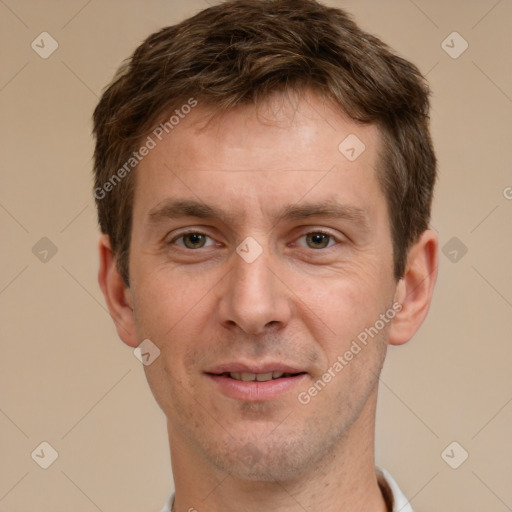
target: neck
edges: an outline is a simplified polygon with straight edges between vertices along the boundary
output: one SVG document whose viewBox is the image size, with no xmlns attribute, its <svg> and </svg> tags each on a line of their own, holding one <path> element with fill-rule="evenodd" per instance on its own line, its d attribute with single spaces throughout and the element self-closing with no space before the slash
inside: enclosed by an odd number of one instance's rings
<svg viewBox="0 0 512 512">
<path fill-rule="evenodd" d="M 197 511 L 222 512 L 233 510 L 243 510 L 249 512 L 260 512 L 264 510 L 283 512 L 293 512 L 306 510 L 314 512 L 357 512 L 361 510 L 372 512 L 386 512 L 387 508 L 378 484 L 374 463 L 374 433 L 376 393 L 367 402 L 359 417 L 340 440 L 334 450 L 318 464 L 297 475 L 294 479 L 279 481 L 256 481 L 237 478 L 212 466 L 199 455 L 169 422 L 168 426 L 175 491 L 175 512 Z"/>
</svg>

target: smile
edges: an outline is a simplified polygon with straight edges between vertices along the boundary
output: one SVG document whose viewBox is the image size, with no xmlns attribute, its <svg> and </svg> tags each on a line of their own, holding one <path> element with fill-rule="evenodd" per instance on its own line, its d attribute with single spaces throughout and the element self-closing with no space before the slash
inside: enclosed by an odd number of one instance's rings
<svg viewBox="0 0 512 512">
<path fill-rule="evenodd" d="M 219 374 L 213 374 L 207 373 L 206 376 L 211 380 L 214 385 L 213 389 L 225 396 L 238 401 L 266 401 L 276 399 L 284 396 L 294 390 L 296 391 L 297 386 L 306 378 L 307 373 L 303 372 L 293 374 L 280 371 L 261 373 L 237 372 L 226 372 Z"/>
<path fill-rule="evenodd" d="M 261 373 L 235 372 L 225 372 L 222 376 L 231 378 L 237 380 L 241 381 L 248 382 L 254 381 L 263 382 L 275 379 L 286 378 L 294 376 L 299 374 L 285 373 L 281 371 L 275 371 L 273 372 Z"/>
</svg>

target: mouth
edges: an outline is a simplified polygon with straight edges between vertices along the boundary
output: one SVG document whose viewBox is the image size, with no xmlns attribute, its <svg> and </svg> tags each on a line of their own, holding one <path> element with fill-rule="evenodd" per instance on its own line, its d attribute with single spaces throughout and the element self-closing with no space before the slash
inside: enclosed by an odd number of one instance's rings
<svg viewBox="0 0 512 512">
<path fill-rule="evenodd" d="M 304 371 L 281 365 L 269 365 L 265 367 L 253 368 L 237 365 L 227 365 L 204 373 L 215 385 L 215 390 L 232 399 L 246 401 L 264 401 L 278 398 L 293 390 L 308 374 Z"/>
<path fill-rule="evenodd" d="M 230 378 L 238 381 L 249 382 L 267 382 L 267 381 L 293 377 L 302 374 L 306 372 L 287 373 L 280 371 L 274 371 L 270 372 L 262 373 L 238 372 L 226 372 L 216 375 L 220 377 Z"/>
</svg>

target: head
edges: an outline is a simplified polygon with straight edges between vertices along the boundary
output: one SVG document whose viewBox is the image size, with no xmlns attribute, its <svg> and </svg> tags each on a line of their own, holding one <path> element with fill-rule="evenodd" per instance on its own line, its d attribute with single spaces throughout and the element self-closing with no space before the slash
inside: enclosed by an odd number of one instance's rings
<svg viewBox="0 0 512 512">
<path fill-rule="evenodd" d="M 146 338 L 158 347 L 161 356 L 144 369 L 153 392 L 168 419 L 170 433 L 216 467 L 250 478 L 286 478 L 317 461 L 359 423 L 371 431 L 379 372 L 389 343 L 400 344 L 410 339 L 427 314 L 437 268 L 437 240 L 428 227 L 437 166 L 428 127 L 429 90 L 417 67 L 393 53 L 382 41 L 360 30 L 345 12 L 308 0 L 235 0 L 212 7 L 181 23 L 163 29 L 147 38 L 121 67 L 94 110 L 95 158 L 95 193 L 102 233 L 100 283 L 121 338 L 133 348 Z M 299 375 L 282 380 L 289 388 L 276 396 L 247 399 L 233 396 L 220 374 L 239 369 L 267 371 L 274 364 Z M 249 447 L 251 465 L 243 458 Z"/>
</svg>

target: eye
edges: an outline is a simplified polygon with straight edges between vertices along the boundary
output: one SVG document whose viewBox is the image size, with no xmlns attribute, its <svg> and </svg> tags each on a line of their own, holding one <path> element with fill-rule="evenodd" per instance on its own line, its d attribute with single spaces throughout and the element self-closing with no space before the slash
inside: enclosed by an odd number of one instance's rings
<svg viewBox="0 0 512 512">
<path fill-rule="evenodd" d="M 316 249 L 322 249 L 330 247 L 336 244 L 336 239 L 332 234 L 320 230 L 316 230 L 308 233 L 300 237 L 300 239 L 305 238 L 307 246 L 307 248 Z M 329 243 L 332 242 L 332 244 Z"/>
<path fill-rule="evenodd" d="M 173 239 L 168 243 L 177 245 L 180 247 L 193 250 L 208 247 L 216 244 L 214 240 L 209 236 L 203 233 L 194 231 L 183 233 Z M 311 249 L 323 249 L 331 247 L 338 241 L 332 234 L 321 230 L 316 230 L 301 236 L 299 240 L 305 239 L 306 245 L 302 244 L 298 244 L 299 246 Z"/>
<path fill-rule="evenodd" d="M 192 232 L 187 232 L 180 235 L 171 240 L 171 244 L 175 243 L 180 247 L 187 249 L 199 249 L 205 247 L 207 247 L 206 243 L 207 239 L 211 240 L 210 246 L 216 244 L 208 235 L 199 232 L 191 231 Z M 182 243 L 177 243 L 181 239 Z"/>
</svg>

